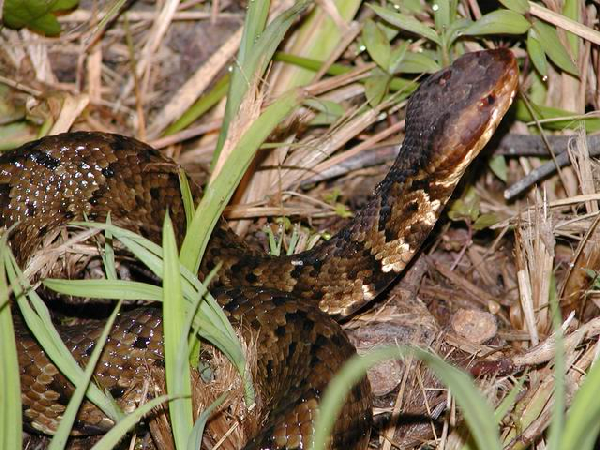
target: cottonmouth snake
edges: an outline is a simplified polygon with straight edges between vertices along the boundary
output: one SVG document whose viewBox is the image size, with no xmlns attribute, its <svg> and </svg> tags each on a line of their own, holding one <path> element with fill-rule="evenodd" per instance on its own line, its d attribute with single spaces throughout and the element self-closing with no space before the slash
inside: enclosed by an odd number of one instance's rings
<svg viewBox="0 0 600 450">
<path fill-rule="evenodd" d="M 200 271 L 201 278 L 219 263 L 223 265 L 212 282 L 212 292 L 244 339 L 255 337 L 258 355 L 253 374 L 263 417 L 258 420 L 260 427 L 245 448 L 304 448 L 313 431 L 313 414 L 323 389 L 333 374 L 355 351 L 339 325 L 331 317 L 346 317 L 377 296 L 407 265 L 433 227 L 446 202 L 470 162 L 491 137 L 515 95 L 518 76 L 516 60 L 508 49 L 499 49 L 467 54 L 445 69 L 429 77 L 411 97 L 406 110 L 406 137 L 396 161 L 367 204 L 341 232 L 312 250 L 294 256 L 270 257 L 250 250 L 222 225 L 216 225 Z M 75 220 L 105 221 L 108 211 L 113 222 L 160 243 L 160 229 L 167 206 L 180 238 L 184 232 L 185 218 L 180 194 L 178 166 L 157 151 L 133 139 L 117 135 L 81 132 L 43 138 L 0 156 L 0 210 L 2 226 L 13 227 L 10 242 L 19 262 L 25 266 L 48 233 Z M 161 316 L 156 309 L 142 308 L 119 314 L 94 378 L 103 389 L 108 390 L 127 411 L 140 398 L 140 383 L 149 367 L 160 367 L 162 359 Z M 24 421 L 29 429 L 52 434 L 73 390 L 22 325 L 16 319 L 17 348 L 20 362 Z M 369 383 L 365 379 L 350 392 L 335 428 L 332 443 L 333 448 L 365 448 L 370 433 L 371 407 Z M 85 362 L 101 329 L 61 326 L 60 333 L 78 361 Z M 84 434 L 103 433 L 113 425 L 97 408 L 84 403 L 73 432 Z"/>
</svg>

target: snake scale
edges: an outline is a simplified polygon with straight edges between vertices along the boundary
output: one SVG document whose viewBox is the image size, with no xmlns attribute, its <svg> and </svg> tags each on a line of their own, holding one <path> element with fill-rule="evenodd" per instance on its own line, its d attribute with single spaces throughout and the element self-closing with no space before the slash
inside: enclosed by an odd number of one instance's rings
<svg viewBox="0 0 600 450">
<path fill-rule="evenodd" d="M 403 146 L 387 177 L 379 183 L 365 207 L 338 234 L 309 251 L 293 256 L 271 257 L 250 249 L 221 223 L 214 230 L 200 272 L 201 278 L 218 264 L 222 265 L 212 282 L 211 291 L 244 339 L 256 338 L 257 360 L 252 372 L 257 392 L 257 429 L 252 432 L 244 448 L 305 448 L 314 430 L 313 418 L 320 396 L 334 373 L 356 351 L 335 319 L 346 317 L 376 297 L 404 269 L 427 236 L 464 171 L 492 135 L 515 95 L 519 72 L 512 52 L 503 48 L 465 54 L 447 68 L 427 78 L 409 100 L 406 111 L 406 132 Z M 158 243 L 167 206 L 180 240 L 186 223 L 180 192 L 178 165 L 143 143 L 120 135 L 80 132 L 42 138 L 0 156 L 0 222 L 5 227 L 13 226 L 10 242 L 20 264 L 26 266 L 49 233 L 77 220 L 105 221 L 108 211 L 113 223 L 131 229 Z M 142 395 L 140 384 L 150 367 L 160 370 L 162 362 L 161 313 L 156 308 L 142 307 L 119 314 L 93 379 L 108 392 L 129 412 Z M 29 430 L 52 434 L 73 390 L 15 315 L 17 348 L 20 363 L 24 421 Z M 331 448 L 365 448 L 369 438 L 372 415 L 370 385 L 365 378 L 350 393 L 332 434 Z M 59 326 L 61 335 L 77 360 L 85 364 L 102 326 Z M 84 402 L 73 430 L 75 434 L 102 434 L 114 424 L 94 406 Z M 194 195 L 200 195 L 200 189 L 193 186 Z"/>
</svg>

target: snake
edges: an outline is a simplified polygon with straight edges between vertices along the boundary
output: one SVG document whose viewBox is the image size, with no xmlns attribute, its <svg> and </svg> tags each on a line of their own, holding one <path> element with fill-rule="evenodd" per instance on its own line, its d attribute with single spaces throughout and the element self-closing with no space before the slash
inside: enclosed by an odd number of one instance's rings
<svg viewBox="0 0 600 450">
<path fill-rule="evenodd" d="M 332 377 L 356 351 L 339 323 L 373 301 L 406 267 L 429 234 L 466 169 L 490 139 L 513 100 L 518 84 L 518 65 L 510 49 L 498 48 L 463 54 L 441 71 L 428 76 L 408 99 L 405 115 L 405 137 L 400 151 L 384 180 L 380 181 L 366 203 L 338 233 L 305 252 L 287 256 L 270 256 L 249 246 L 221 221 L 215 226 L 198 273 L 201 280 L 217 267 L 209 289 L 241 337 L 255 342 L 256 357 L 251 372 L 256 392 L 255 426 L 245 438 L 244 449 L 307 449 L 315 429 L 314 419 L 323 393 Z M 179 165 L 153 148 L 130 137 L 98 132 L 75 132 L 42 138 L 0 155 L 0 223 L 10 231 L 9 242 L 18 262 L 26 268 L 53 232 L 63 230 L 75 220 L 105 221 L 109 213 L 111 222 L 160 244 L 162 224 L 168 209 L 179 243 L 186 231 L 185 210 L 181 194 Z M 93 377 L 100 388 L 110 393 L 125 412 L 134 410 L 143 395 L 141 384 L 151 370 L 160 373 L 164 365 L 161 310 L 143 305 L 118 314 Z M 34 432 L 54 434 L 74 389 L 72 384 L 61 374 L 15 311 L 13 315 L 20 374 L 24 428 Z M 330 449 L 365 449 L 368 443 L 372 424 L 372 397 L 369 381 L 365 377 L 349 391 L 330 438 Z M 91 324 L 56 325 L 61 337 L 79 363 L 85 365 L 104 326 Z M 85 435 L 106 433 L 115 423 L 90 402 L 83 402 L 71 433 Z M 198 199 L 203 193 L 192 181 L 191 192 Z"/>
</svg>

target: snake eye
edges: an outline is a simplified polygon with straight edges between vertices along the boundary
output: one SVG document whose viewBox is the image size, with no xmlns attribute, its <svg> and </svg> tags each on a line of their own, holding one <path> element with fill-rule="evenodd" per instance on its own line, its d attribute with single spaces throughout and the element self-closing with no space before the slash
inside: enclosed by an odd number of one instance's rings
<svg viewBox="0 0 600 450">
<path fill-rule="evenodd" d="M 482 106 L 490 106 L 494 105 L 495 101 L 495 97 L 494 94 L 489 94 L 486 98 L 482 99 Z"/>
</svg>

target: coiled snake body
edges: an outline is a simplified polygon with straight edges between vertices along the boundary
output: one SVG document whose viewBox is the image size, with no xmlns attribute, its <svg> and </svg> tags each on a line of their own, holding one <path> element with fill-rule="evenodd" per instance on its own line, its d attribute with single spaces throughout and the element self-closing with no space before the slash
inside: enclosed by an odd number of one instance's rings
<svg viewBox="0 0 600 450">
<path fill-rule="evenodd" d="M 313 431 L 313 417 L 320 395 L 334 373 L 355 351 L 339 325 L 331 317 L 346 317 L 378 295 L 403 270 L 429 233 L 465 169 L 491 137 L 516 92 L 518 71 L 515 59 L 506 48 L 464 55 L 449 67 L 428 78 L 410 98 L 406 113 L 406 135 L 402 149 L 386 178 L 379 184 L 365 208 L 337 235 L 313 249 L 295 256 L 271 257 L 249 250 L 221 224 L 215 229 L 201 269 L 201 277 L 218 263 L 223 264 L 212 283 L 214 295 L 245 339 L 256 338 L 257 362 L 252 371 L 258 395 L 259 427 L 244 448 L 305 448 Z M 105 221 L 108 211 L 112 221 L 160 243 L 160 229 L 167 206 L 181 238 L 186 223 L 179 188 L 179 166 L 133 138 L 97 133 L 74 133 L 43 138 L 0 156 L 0 220 L 3 226 L 12 227 L 11 246 L 22 266 L 29 262 L 47 234 L 75 220 Z M 129 411 L 140 398 L 141 381 L 149 367 L 160 366 L 162 358 L 161 314 L 152 308 L 141 308 L 119 315 L 93 379 Z M 73 390 L 17 319 L 16 336 L 20 364 L 24 418 L 28 428 L 52 434 Z M 370 433 L 371 405 L 369 381 L 363 380 L 349 395 L 331 440 L 334 448 L 365 448 Z M 89 326 L 61 328 L 60 333 L 78 361 L 85 363 L 101 330 Z M 95 407 L 85 403 L 73 430 L 81 434 L 103 433 L 114 424 Z"/>
</svg>

